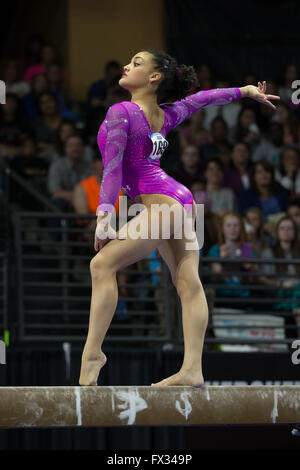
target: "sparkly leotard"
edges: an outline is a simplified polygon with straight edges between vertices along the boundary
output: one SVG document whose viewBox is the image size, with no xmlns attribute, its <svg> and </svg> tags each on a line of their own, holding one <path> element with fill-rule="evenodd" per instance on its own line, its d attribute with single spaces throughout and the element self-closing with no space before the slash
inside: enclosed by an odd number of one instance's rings
<svg viewBox="0 0 300 470">
<path fill-rule="evenodd" d="M 99 129 L 98 136 L 98 145 L 102 156 L 104 167 L 100 192 L 99 205 L 97 210 L 113 212 L 121 186 L 132 200 L 139 194 L 164 194 L 173 198 L 186 207 L 188 213 L 193 203 L 193 197 L 190 190 L 167 174 L 160 166 L 160 159 L 169 144 L 165 137 L 171 130 L 187 119 L 195 112 L 201 108 L 210 105 L 222 105 L 232 102 L 241 98 L 241 90 L 235 87 L 200 91 L 181 100 L 170 103 L 164 103 L 159 105 L 165 113 L 164 125 L 159 132 L 153 132 L 142 109 L 137 103 L 126 101 L 114 104 L 108 109 L 106 117 Z"/>
</svg>

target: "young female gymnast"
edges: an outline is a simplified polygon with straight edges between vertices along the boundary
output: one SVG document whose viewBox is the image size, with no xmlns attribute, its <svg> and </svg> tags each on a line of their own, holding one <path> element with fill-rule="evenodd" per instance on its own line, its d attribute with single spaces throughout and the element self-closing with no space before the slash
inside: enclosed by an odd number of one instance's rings
<svg viewBox="0 0 300 470">
<path fill-rule="evenodd" d="M 207 90 L 188 95 L 198 80 L 193 66 L 178 65 L 176 60 L 165 52 L 149 50 L 144 50 L 137 53 L 125 67 L 119 84 L 130 92 L 131 100 L 114 104 L 108 109 L 106 118 L 99 128 L 98 145 L 102 155 L 104 165 L 95 235 L 95 250 L 99 251 L 91 261 L 92 293 L 88 334 L 82 356 L 79 385 L 96 385 L 100 369 L 108 360 L 102 350 L 102 344 L 118 303 L 117 271 L 147 257 L 156 247 L 170 270 L 171 277 L 181 301 L 184 342 L 184 354 L 183 363 L 178 373 L 151 385 L 156 386 L 191 385 L 200 387 L 203 383 L 202 364 L 202 351 L 208 316 L 206 297 L 198 274 L 199 246 L 196 242 L 196 249 L 186 249 L 192 235 L 197 242 L 195 228 L 196 206 L 191 192 L 184 186 L 176 181 L 160 168 L 160 159 L 168 144 L 165 135 L 201 108 L 210 105 L 223 105 L 244 97 L 249 97 L 277 109 L 269 100 L 280 97 L 266 94 L 266 82 L 258 83 L 258 88 L 252 85 L 241 87 Z M 110 218 L 121 187 L 137 203 L 143 204 L 144 209 L 117 232 L 110 228 Z M 159 236 L 151 239 L 151 214 L 157 213 L 160 204 L 166 204 L 172 208 L 169 220 L 165 217 L 159 218 Z M 183 232 L 182 238 L 175 238 L 174 233 L 178 228 L 178 214 L 184 222 L 184 212 L 189 213 L 192 209 L 192 233 Z M 138 222 L 140 237 L 131 237 L 129 232 Z M 167 227 L 171 230 L 169 240 L 163 235 Z M 128 228 L 126 238 L 120 236 L 124 228 Z M 110 231 L 105 240 L 103 234 L 108 233 L 107 227 Z"/>
</svg>

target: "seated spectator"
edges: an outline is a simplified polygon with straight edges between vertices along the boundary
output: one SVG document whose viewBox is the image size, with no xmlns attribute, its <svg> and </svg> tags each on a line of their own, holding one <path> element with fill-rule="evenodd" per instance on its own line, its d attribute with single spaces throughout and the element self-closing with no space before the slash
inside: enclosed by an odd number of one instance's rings
<svg viewBox="0 0 300 470">
<path fill-rule="evenodd" d="M 284 145 L 283 138 L 283 126 L 278 122 L 270 122 L 269 127 L 268 137 L 266 141 L 261 142 L 255 149 L 252 155 L 252 161 L 256 162 L 260 160 L 265 160 L 271 163 L 275 167 L 278 163 L 279 157 Z"/>
<path fill-rule="evenodd" d="M 10 167 L 27 181 L 33 188 L 46 197 L 48 196 L 47 187 L 47 176 L 49 164 L 45 159 L 41 158 L 37 155 L 37 149 L 35 141 L 30 137 L 25 137 L 22 143 L 19 154 L 10 161 Z M 9 186 L 10 194 L 9 200 L 13 203 L 17 204 L 20 209 L 24 210 L 35 211 L 44 210 L 44 206 L 28 191 L 12 178 Z"/>
<path fill-rule="evenodd" d="M 62 117 L 59 115 L 58 108 L 58 103 L 56 97 L 50 92 L 45 91 L 38 96 L 38 108 L 40 116 L 35 119 L 32 123 L 33 130 L 39 151 L 43 152 L 41 155 L 51 161 L 51 153 L 55 148 L 56 140 L 57 142 L 58 129 L 62 121 Z"/>
<path fill-rule="evenodd" d="M 96 211 L 99 204 L 99 197 L 104 165 L 100 154 L 95 154 L 93 164 L 93 174 L 77 183 L 74 188 L 72 203 L 76 213 L 83 214 L 96 214 Z M 82 219 L 81 225 L 83 223 L 87 223 L 90 230 L 95 230 L 97 221 L 96 216 L 94 220 Z M 124 194 L 121 188 L 115 207 L 115 212 L 118 216 L 119 210 L 119 197 Z M 86 237 L 90 240 L 91 234 L 87 232 Z"/>
<path fill-rule="evenodd" d="M 78 135 L 74 135 L 69 137 L 68 137 L 65 143 L 65 156 L 53 162 L 49 168 L 48 179 L 48 190 L 54 203 L 62 210 L 65 210 L 73 201 L 73 191 L 76 184 L 93 174 L 93 169 L 91 165 L 83 159 L 84 146 L 82 138 Z"/>
<path fill-rule="evenodd" d="M 196 71 L 198 79 L 199 88 L 203 90 L 207 90 L 213 88 L 213 73 L 211 67 L 207 64 L 203 63 L 196 66 Z"/>
<path fill-rule="evenodd" d="M 212 203 L 207 197 L 206 193 L 203 190 L 203 185 L 200 181 L 192 184 L 191 190 L 196 204 L 203 204 L 204 208 L 204 240 L 203 245 L 200 251 L 200 256 L 207 256 L 209 249 L 218 242 L 218 235 L 221 221 L 219 216 L 211 211 L 211 207 Z"/>
<path fill-rule="evenodd" d="M 296 224 L 298 233 L 299 243 L 300 245 L 300 198 L 299 198 L 292 200 L 288 205 L 287 211 L 287 215 L 293 219 Z"/>
<path fill-rule="evenodd" d="M 200 156 L 198 146 L 190 145 L 184 148 L 180 156 L 180 161 L 179 163 L 173 172 L 171 172 L 171 176 L 175 179 L 189 188 L 193 182 L 197 181 L 201 181 L 203 169 Z"/>
<path fill-rule="evenodd" d="M 222 158 L 225 163 L 229 160 L 231 151 L 232 151 L 232 146 L 228 139 L 228 127 L 225 121 L 221 116 L 218 116 L 212 120 L 211 128 L 212 142 L 209 144 L 201 146 L 200 150 L 204 165 L 216 154 L 219 154 Z"/>
<path fill-rule="evenodd" d="M 208 253 L 208 257 L 225 258 L 239 258 L 237 257 L 249 258 L 253 258 L 251 247 L 249 243 L 245 242 L 245 235 L 242 221 L 239 215 L 234 213 L 229 212 L 223 216 L 218 236 L 219 238 L 218 244 L 211 247 Z M 216 291 L 217 297 L 229 296 L 246 297 L 250 295 L 250 290 L 246 289 L 243 289 L 242 284 L 247 282 L 245 277 L 227 274 L 231 271 L 254 271 L 257 267 L 252 263 L 243 263 L 242 265 L 235 263 L 222 263 L 211 263 L 211 272 L 218 274 L 223 273 L 223 276 L 213 276 L 213 279 L 218 283 L 224 284 L 224 288 L 218 289 Z M 241 286 L 241 289 L 231 289 L 230 286 Z"/>
<path fill-rule="evenodd" d="M 3 157 L 13 158 L 20 153 L 23 138 L 28 134 L 29 130 L 28 125 L 23 121 L 21 102 L 17 96 L 13 94 L 6 94 L 6 103 L 0 106 L 0 158 Z"/>
<path fill-rule="evenodd" d="M 239 212 L 242 216 L 246 210 L 251 207 L 258 207 L 262 210 L 264 222 L 268 222 L 269 217 L 274 214 L 278 214 L 286 211 L 288 200 L 288 192 L 278 183 L 274 180 L 274 170 L 272 164 L 266 161 L 262 160 L 255 163 L 251 171 L 250 180 L 251 184 L 249 189 L 242 192 L 240 195 L 238 202 Z"/>
<path fill-rule="evenodd" d="M 229 163 L 224 166 L 224 186 L 231 188 L 234 192 L 236 197 L 238 198 L 241 192 L 249 188 L 250 184 L 250 168 L 251 164 L 250 153 L 250 148 L 248 143 L 239 141 L 234 144 Z"/>
<path fill-rule="evenodd" d="M 257 207 L 251 207 L 245 211 L 244 218 L 244 227 L 246 236 L 246 240 L 250 245 L 252 250 L 256 255 L 260 255 L 263 249 L 272 244 L 272 237 L 264 232 L 263 215 L 261 209 Z"/>
<path fill-rule="evenodd" d="M 234 135 L 234 140 L 246 142 L 250 147 L 252 153 L 259 143 L 260 139 L 261 132 L 258 126 L 257 121 L 256 110 L 252 107 L 244 107 L 239 114 L 238 120 Z"/>
<path fill-rule="evenodd" d="M 260 282 L 268 286 L 274 286 L 276 289 L 270 293 L 271 296 L 275 295 L 275 297 L 286 300 L 277 301 L 274 307 L 277 310 L 291 311 L 295 316 L 296 323 L 300 326 L 300 282 L 299 278 L 300 270 L 300 264 L 271 264 L 260 264 L 261 273 Z M 285 216 L 279 220 L 276 226 L 274 247 L 263 250 L 261 256 L 263 258 L 268 258 L 300 260 L 300 248 L 298 240 L 297 226 L 293 219 L 289 216 Z M 268 277 L 275 274 L 279 275 L 276 277 Z M 292 337 L 296 335 L 292 332 Z"/>
<path fill-rule="evenodd" d="M 73 191 L 76 184 L 93 174 L 93 169 L 91 165 L 83 159 L 84 146 L 83 141 L 80 135 L 69 136 L 65 143 L 65 156 L 60 159 L 53 162 L 49 168 L 47 185 L 49 194 L 51 195 L 52 203 L 61 211 L 73 211 Z M 60 219 L 49 219 L 48 223 L 49 227 L 59 227 L 60 223 Z M 56 232 L 50 232 L 50 236 L 53 241 L 59 241 L 61 238 L 60 233 Z"/>
<path fill-rule="evenodd" d="M 49 89 L 56 97 L 58 101 L 59 105 L 59 112 L 61 116 L 67 119 L 76 120 L 80 118 L 79 106 L 67 93 L 64 86 L 63 74 L 61 68 L 58 64 L 54 63 L 48 66 L 46 70 L 46 77 L 49 85 Z"/>
<path fill-rule="evenodd" d="M 97 136 L 99 129 L 99 127 L 105 118 L 107 112 L 107 108 L 103 106 L 99 106 L 89 109 L 91 110 L 87 113 L 85 126 L 84 131 L 85 138 L 89 145 L 93 146 L 97 146 Z"/>
<path fill-rule="evenodd" d="M 290 198 L 292 199 L 300 195 L 300 151 L 298 147 L 294 145 L 288 145 L 283 148 L 282 154 L 280 156 L 278 168 L 275 169 L 275 178 L 289 193 Z"/>
<path fill-rule="evenodd" d="M 45 75 L 41 74 L 37 74 L 32 80 L 30 86 L 30 91 L 24 96 L 23 101 L 25 110 L 28 118 L 31 119 L 38 117 L 38 110 L 37 103 L 39 95 L 44 92 L 48 90 L 48 83 Z"/>
<path fill-rule="evenodd" d="M 104 71 L 104 78 L 99 79 L 90 86 L 88 91 L 87 98 L 87 107 L 89 111 L 91 107 L 101 106 L 106 106 L 106 101 L 108 90 L 115 82 L 115 78 L 120 78 L 122 73 L 120 63 L 115 61 L 111 61 L 106 63 Z"/>
<path fill-rule="evenodd" d="M 204 127 L 205 109 L 201 108 L 196 112 L 192 114 L 187 124 L 183 127 L 179 127 L 178 131 L 181 149 L 184 149 L 187 145 L 192 145 L 197 147 L 201 145 L 205 145 L 211 143 L 212 139 L 211 132 Z"/>
<path fill-rule="evenodd" d="M 20 65 L 23 75 L 25 71 L 30 65 L 38 64 L 39 62 L 42 48 L 45 42 L 43 37 L 37 34 L 33 34 L 28 37 L 25 42 L 24 46 L 24 50 L 18 57 L 18 61 Z"/>
<path fill-rule="evenodd" d="M 78 133 L 75 123 L 72 120 L 64 119 L 59 126 L 57 136 L 57 140 L 55 148 L 52 154 L 52 161 L 59 159 L 65 155 L 64 151 L 66 139 L 70 136 Z M 92 164 L 93 162 L 93 158 L 95 153 L 91 147 L 91 146 L 84 144 L 84 152 L 83 159 Z M 98 151 L 97 154 L 98 156 Z"/>
<path fill-rule="evenodd" d="M 272 115 L 271 121 L 278 122 L 282 125 L 283 129 L 283 144 L 289 144 L 296 143 L 297 141 L 298 125 L 298 121 L 294 111 L 286 104 L 280 101 L 276 107 L 276 112 Z"/>
<path fill-rule="evenodd" d="M 6 93 L 14 94 L 20 98 L 21 98 L 29 92 L 30 88 L 29 84 L 25 81 L 20 79 L 20 75 L 19 66 L 18 62 L 14 59 L 9 59 L 5 65 L 3 72 L 3 80 L 6 86 Z"/>
<path fill-rule="evenodd" d="M 25 81 L 31 82 L 35 75 L 40 74 L 45 74 L 48 66 L 57 61 L 57 54 L 53 46 L 46 44 L 42 46 L 38 63 L 33 64 L 28 66 L 25 72 L 24 77 Z"/>
<path fill-rule="evenodd" d="M 234 211 L 236 208 L 236 200 L 233 191 L 229 188 L 223 186 L 224 173 L 223 172 L 223 164 L 220 159 L 216 158 L 212 158 L 208 163 L 206 169 L 204 173 L 206 182 L 205 188 L 207 199 L 211 201 L 211 208 L 212 212 L 222 217 L 226 212 L 230 211 Z"/>
</svg>

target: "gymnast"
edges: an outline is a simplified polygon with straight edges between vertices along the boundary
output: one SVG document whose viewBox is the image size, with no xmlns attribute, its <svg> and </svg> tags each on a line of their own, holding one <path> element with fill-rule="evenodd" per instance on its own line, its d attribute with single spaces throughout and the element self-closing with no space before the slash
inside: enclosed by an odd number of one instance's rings
<svg viewBox="0 0 300 470">
<path fill-rule="evenodd" d="M 202 371 L 202 351 L 208 319 L 207 302 L 198 271 L 199 261 L 199 246 L 196 242 L 195 250 L 186 248 L 192 237 L 196 240 L 195 221 L 197 208 L 190 190 L 175 180 L 160 168 L 160 159 L 168 144 L 166 135 L 202 107 L 213 105 L 223 105 L 247 97 L 277 109 L 269 100 L 278 100 L 279 96 L 266 94 L 266 82 L 258 82 L 258 87 L 251 85 L 240 87 L 205 90 L 190 94 L 197 82 L 197 77 L 193 66 L 179 65 L 173 57 L 163 51 L 143 50 L 133 56 L 130 63 L 125 66 L 119 84 L 131 94 L 131 100 L 114 104 L 108 110 L 98 132 L 98 144 L 104 165 L 94 242 L 94 249 L 99 252 L 91 259 L 90 268 L 92 280 L 92 290 L 88 333 L 82 355 L 79 385 L 97 385 L 98 376 L 107 359 L 102 349 L 102 344 L 113 317 L 118 301 L 116 272 L 146 257 L 156 248 L 169 268 L 172 281 L 180 298 L 182 309 L 182 319 L 184 342 L 184 357 L 180 370 L 175 374 L 151 385 L 160 386 L 187 385 L 200 388 L 204 382 Z M 110 222 L 116 201 L 121 187 L 134 202 L 143 205 L 144 209 L 116 233 Z M 159 235 L 151 238 L 151 216 L 161 204 L 168 204 L 172 217 L 159 219 Z M 174 238 L 178 214 L 182 216 L 179 220 L 183 221 L 186 214 L 192 217 L 191 233 L 184 232 L 181 238 Z M 129 235 L 131 225 L 138 222 L 141 236 L 137 238 Z M 170 238 L 163 237 L 165 223 L 169 225 Z M 120 235 L 125 226 L 127 228 L 126 237 Z"/>
</svg>

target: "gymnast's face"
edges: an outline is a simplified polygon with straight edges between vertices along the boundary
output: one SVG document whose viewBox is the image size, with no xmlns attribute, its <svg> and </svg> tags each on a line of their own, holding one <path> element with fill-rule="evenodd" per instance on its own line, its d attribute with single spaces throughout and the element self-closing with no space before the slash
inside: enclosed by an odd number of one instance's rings
<svg viewBox="0 0 300 470">
<path fill-rule="evenodd" d="M 146 52 L 140 51 L 132 57 L 131 62 L 124 66 L 124 74 L 119 81 L 119 85 L 131 92 L 132 91 L 139 88 L 151 88 L 155 89 L 162 78 L 162 74 L 159 72 L 154 70 L 154 64 L 152 61 L 152 54 Z"/>
</svg>

